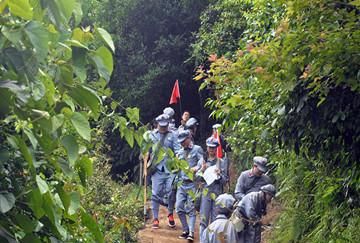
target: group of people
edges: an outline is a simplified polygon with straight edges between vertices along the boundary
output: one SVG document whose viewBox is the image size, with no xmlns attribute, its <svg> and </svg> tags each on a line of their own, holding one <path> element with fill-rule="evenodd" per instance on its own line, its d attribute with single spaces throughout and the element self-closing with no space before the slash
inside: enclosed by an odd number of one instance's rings
<svg viewBox="0 0 360 243">
<path fill-rule="evenodd" d="M 195 236 L 196 208 L 199 208 L 200 216 L 199 238 L 201 242 L 260 242 L 261 236 L 261 218 L 266 212 L 266 206 L 275 195 L 276 191 L 269 177 L 265 174 L 267 170 L 267 159 L 259 156 L 254 157 L 253 166 L 250 170 L 242 172 L 237 181 L 236 188 L 233 194 L 224 193 L 224 189 L 229 180 L 228 167 L 228 159 L 217 158 L 216 149 L 220 145 L 217 138 L 212 135 L 206 141 L 206 153 L 201 146 L 195 144 L 195 136 L 198 123 L 196 119 L 190 116 L 190 112 L 186 111 L 182 114 L 181 124 L 177 129 L 173 118 L 175 113 L 171 107 L 167 107 L 156 119 L 156 128 L 149 132 L 148 138 L 159 147 L 172 150 L 176 157 L 186 161 L 188 170 L 173 171 L 168 165 L 168 155 L 164 156 L 160 161 L 152 162 L 151 183 L 152 189 L 151 204 L 153 215 L 153 221 L 152 228 L 159 229 L 159 209 L 160 205 L 166 206 L 168 210 L 168 226 L 172 228 L 176 226 L 174 218 L 174 209 L 176 212 L 182 225 L 182 233 L 179 238 L 194 241 Z M 210 181 L 205 179 L 205 174 L 211 170 L 215 178 Z M 156 154 L 154 149 L 149 151 L 150 157 Z"/>
</svg>

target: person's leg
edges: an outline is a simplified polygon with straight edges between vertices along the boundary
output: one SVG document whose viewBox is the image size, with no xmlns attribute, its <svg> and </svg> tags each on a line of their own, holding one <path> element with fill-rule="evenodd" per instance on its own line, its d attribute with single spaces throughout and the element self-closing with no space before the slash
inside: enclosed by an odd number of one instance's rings
<svg viewBox="0 0 360 243">
<path fill-rule="evenodd" d="M 153 217 L 154 219 L 158 219 L 159 209 L 159 204 L 160 198 L 159 196 L 161 188 L 161 176 L 159 172 L 155 172 L 152 176 L 151 178 L 152 186 L 152 194 L 151 198 Z"/>
<path fill-rule="evenodd" d="M 205 230 L 209 223 L 209 218 L 211 206 L 210 198 L 209 195 L 206 195 L 202 194 L 200 210 L 200 221 L 199 234 L 200 238 L 202 234 L 204 230 Z"/>
<path fill-rule="evenodd" d="M 192 182 L 187 188 L 187 213 L 189 216 L 189 231 L 190 233 L 194 233 L 195 228 L 196 216 L 196 212 L 194 202 L 194 198 L 191 197 L 189 192 L 191 191 L 194 192 L 190 194 L 196 195 L 195 194 L 195 190 L 196 192 L 195 186 Z"/>
<path fill-rule="evenodd" d="M 159 210 L 160 204 L 163 204 L 164 202 L 164 198 L 163 200 L 164 194 L 164 190 L 166 177 L 164 174 L 164 173 L 157 171 L 151 177 L 152 188 L 151 193 L 151 200 L 152 208 L 154 219 L 158 219 L 159 217 Z"/>
<path fill-rule="evenodd" d="M 175 180 L 175 176 L 174 174 L 170 174 L 166 181 L 166 186 L 168 197 L 168 212 L 169 214 L 173 214 L 175 204 L 176 200 L 176 188 L 174 182 L 175 184 L 174 178 Z"/>
<path fill-rule="evenodd" d="M 181 222 L 182 226 L 184 232 L 189 232 L 189 227 L 187 223 L 185 205 L 185 203 L 187 199 L 186 192 L 183 187 L 183 185 L 180 185 L 177 191 L 176 198 L 176 212 L 178 215 Z"/>
</svg>

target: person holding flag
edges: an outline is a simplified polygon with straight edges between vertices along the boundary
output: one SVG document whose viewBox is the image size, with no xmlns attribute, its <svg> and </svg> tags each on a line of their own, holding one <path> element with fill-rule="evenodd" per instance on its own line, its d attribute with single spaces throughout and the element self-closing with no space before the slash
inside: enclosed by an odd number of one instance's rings
<svg viewBox="0 0 360 243">
<path fill-rule="evenodd" d="M 227 165 L 225 161 L 217 156 L 217 150 L 220 145 L 218 141 L 215 137 L 211 136 L 206 141 L 207 150 L 206 163 L 202 163 L 201 171 L 204 173 L 207 169 L 211 170 L 211 167 L 216 167 L 214 171 L 216 174 L 217 179 L 209 185 L 205 182 L 202 183 L 202 189 L 200 207 L 200 229 L 199 231 L 200 237 L 209 224 L 213 222 L 216 216 L 215 213 L 215 198 L 224 192 L 224 187 L 229 179 L 227 171 Z"/>
</svg>

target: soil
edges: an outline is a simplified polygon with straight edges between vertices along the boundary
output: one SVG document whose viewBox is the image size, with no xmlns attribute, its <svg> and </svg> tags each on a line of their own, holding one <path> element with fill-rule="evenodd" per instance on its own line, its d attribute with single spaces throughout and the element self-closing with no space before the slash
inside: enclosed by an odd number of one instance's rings
<svg viewBox="0 0 360 243">
<path fill-rule="evenodd" d="M 176 228 L 170 228 L 168 225 L 167 213 L 167 209 L 163 207 L 160 207 L 159 219 L 160 223 L 160 229 L 152 229 L 152 221 L 148 219 L 145 226 L 138 234 L 138 243 L 174 243 L 187 242 L 187 240 L 177 238 L 182 233 L 181 224 L 176 214 L 174 214 L 176 224 Z M 275 223 L 279 216 L 281 211 L 281 206 L 279 202 L 273 200 L 268 207 L 268 213 L 264 216 L 262 221 L 264 225 L 262 235 L 262 243 L 269 243 L 270 241 L 273 228 L 273 224 Z M 195 242 L 199 242 L 198 230 L 199 224 L 199 215 L 197 215 L 196 225 L 195 232 Z"/>
</svg>

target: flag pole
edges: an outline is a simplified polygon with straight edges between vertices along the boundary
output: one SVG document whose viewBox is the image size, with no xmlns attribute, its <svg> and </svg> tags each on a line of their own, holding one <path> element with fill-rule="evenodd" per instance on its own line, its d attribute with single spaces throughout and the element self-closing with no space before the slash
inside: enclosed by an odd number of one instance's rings
<svg viewBox="0 0 360 243">
<path fill-rule="evenodd" d="M 179 100 L 180 112 L 180 118 L 181 120 L 182 112 L 182 107 L 181 96 L 180 94 Z M 179 92 L 181 95 L 180 89 L 180 84 L 179 87 Z"/>
</svg>

